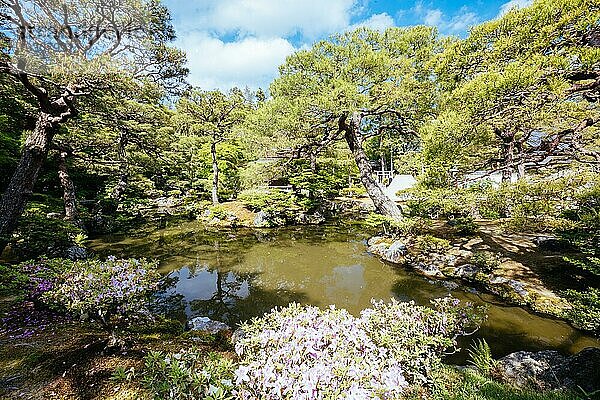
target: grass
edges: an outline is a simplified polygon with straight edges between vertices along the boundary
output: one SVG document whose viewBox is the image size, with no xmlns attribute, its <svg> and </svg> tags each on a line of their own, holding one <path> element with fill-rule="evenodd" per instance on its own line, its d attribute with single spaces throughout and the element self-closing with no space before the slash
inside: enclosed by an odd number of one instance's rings
<svg viewBox="0 0 600 400">
<path fill-rule="evenodd" d="M 546 392 L 542 393 L 530 390 L 519 389 L 487 378 L 472 370 L 459 371 L 451 367 L 445 367 L 437 378 L 438 385 L 434 388 L 432 399 L 439 400 L 552 400 L 580 400 L 585 399 L 587 397 L 567 392 Z"/>
<path fill-rule="evenodd" d="M 8 333 L 0 333 L 0 399 L 7 400 L 19 399 L 68 400 L 84 399 L 95 400 L 151 400 L 152 396 L 142 386 L 138 379 L 115 380 L 115 371 L 142 371 L 144 364 L 144 355 L 151 350 L 160 350 L 164 352 L 176 352 L 194 345 L 207 352 L 217 351 L 230 354 L 218 339 L 205 345 L 199 344 L 196 338 L 176 333 L 164 333 L 164 327 L 160 326 L 152 333 L 132 333 L 127 352 L 105 351 L 106 337 L 92 325 L 75 322 L 54 325 L 38 331 L 28 338 L 10 338 Z"/>
</svg>

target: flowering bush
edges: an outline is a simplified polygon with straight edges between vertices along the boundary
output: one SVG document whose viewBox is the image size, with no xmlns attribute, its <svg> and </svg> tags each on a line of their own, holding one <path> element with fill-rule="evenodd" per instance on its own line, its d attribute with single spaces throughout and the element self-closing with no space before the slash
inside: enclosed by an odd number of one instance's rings
<svg viewBox="0 0 600 400">
<path fill-rule="evenodd" d="M 117 328 L 128 324 L 135 320 L 151 318 L 147 307 L 149 297 L 158 287 L 160 276 L 156 269 L 157 263 L 134 259 L 125 260 L 109 257 L 106 261 L 88 260 L 73 262 L 71 267 L 53 287 L 43 295 L 43 299 L 51 304 L 57 305 L 82 318 L 98 321 L 111 333 L 114 340 Z"/>
<path fill-rule="evenodd" d="M 7 312 L 0 321 L 0 332 L 7 332 L 12 337 L 29 337 L 37 331 L 45 329 L 49 325 L 61 320 L 68 320 L 65 316 L 49 309 L 43 301 L 44 294 L 53 288 L 60 276 L 71 264 L 70 260 L 41 258 L 37 260 L 31 260 L 15 266 L 0 266 L 0 293 L 12 296 L 19 300 L 12 309 Z"/>
<path fill-rule="evenodd" d="M 333 307 L 323 311 L 318 308 L 293 304 L 283 309 L 274 311 L 241 327 L 245 335 L 236 345 L 236 350 L 242 361 L 236 372 L 236 382 L 239 386 L 239 395 L 245 399 L 279 399 L 283 398 L 306 399 L 342 399 L 400 398 L 410 384 L 427 382 L 427 373 L 438 363 L 443 352 L 456 345 L 455 338 L 464 333 L 469 325 L 475 325 L 480 321 L 479 310 L 471 306 L 459 307 L 458 300 L 448 298 L 435 301 L 433 309 L 418 306 L 413 303 L 373 302 L 373 308 L 364 310 L 358 318 Z"/>
<path fill-rule="evenodd" d="M 232 399 L 233 389 L 233 372 L 236 364 L 231 360 L 212 353 L 205 357 L 198 349 L 193 348 L 175 353 L 166 355 L 159 351 L 150 352 L 145 358 L 144 376 L 143 381 L 144 385 L 153 392 L 156 399 L 167 400 L 204 399 L 208 400 L 227 399 Z"/>
</svg>

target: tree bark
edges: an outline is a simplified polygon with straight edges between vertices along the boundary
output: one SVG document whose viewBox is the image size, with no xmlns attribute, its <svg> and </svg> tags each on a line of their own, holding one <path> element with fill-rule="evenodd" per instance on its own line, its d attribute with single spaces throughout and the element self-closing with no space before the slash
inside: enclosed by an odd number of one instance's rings
<svg viewBox="0 0 600 400">
<path fill-rule="evenodd" d="M 10 235 L 16 227 L 19 218 L 23 212 L 28 199 L 32 193 L 40 170 L 48 154 L 50 142 L 51 142 L 58 129 L 58 124 L 52 122 L 52 115 L 41 111 L 38 116 L 34 130 L 27 138 L 24 144 L 20 160 L 7 188 L 0 201 L 0 252 L 4 248 L 8 241 Z"/>
<path fill-rule="evenodd" d="M 216 143 L 214 140 L 211 144 L 212 168 L 213 172 L 212 191 L 212 201 L 214 205 L 219 204 L 218 193 L 219 171 L 216 149 Z"/>
<path fill-rule="evenodd" d="M 502 131 L 498 129 L 495 129 L 495 134 L 497 138 L 501 140 L 502 144 L 502 182 L 504 183 L 508 182 L 509 184 L 512 180 L 512 176 L 514 168 L 515 135 L 513 132 Z"/>
<path fill-rule="evenodd" d="M 350 117 L 350 121 L 348 122 L 348 116 L 345 116 L 340 119 L 340 127 L 344 132 L 346 141 L 350 149 L 354 156 L 356 164 L 358 168 L 361 181 L 365 187 L 369 196 L 372 200 L 377 211 L 384 215 L 398 219 L 403 218 L 402 212 L 396 203 L 390 199 L 383 191 L 382 187 L 379 184 L 373 177 L 373 171 L 370 163 L 363 148 L 363 139 L 360 132 L 360 126 L 361 118 L 359 113 L 353 113 Z"/>
<path fill-rule="evenodd" d="M 70 221 L 76 226 L 84 230 L 84 228 L 77 206 L 77 202 L 75 188 L 74 184 L 68 172 L 66 159 L 67 157 L 67 152 L 60 151 L 58 161 L 58 174 L 60 183 L 63 190 L 63 197 L 65 212 L 65 220 Z"/>
</svg>

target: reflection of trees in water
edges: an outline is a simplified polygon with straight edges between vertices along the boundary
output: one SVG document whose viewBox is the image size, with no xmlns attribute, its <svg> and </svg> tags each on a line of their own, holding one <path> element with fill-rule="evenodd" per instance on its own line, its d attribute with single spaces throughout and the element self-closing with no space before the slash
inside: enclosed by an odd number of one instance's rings
<svg viewBox="0 0 600 400">
<path fill-rule="evenodd" d="M 190 302 L 190 306 L 194 315 L 204 316 L 233 325 L 245 320 L 261 315 L 276 306 L 285 306 L 292 302 L 307 302 L 307 296 L 301 293 L 285 290 L 265 290 L 254 284 L 259 275 L 250 273 L 239 275 L 229 272 L 213 270 L 216 275 L 215 290 L 211 298 L 204 300 L 197 299 Z"/>
<path fill-rule="evenodd" d="M 155 294 L 152 302 L 151 311 L 155 314 L 160 314 L 169 316 L 169 318 L 175 319 L 183 321 L 186 319 L 186 304 L 185 297 L 181 294 L 173 292 L 173 288 L 176 287 L 179 278 L 178 276 L 168 275 L 162 279 L 158 290 Z"/>
</svg>

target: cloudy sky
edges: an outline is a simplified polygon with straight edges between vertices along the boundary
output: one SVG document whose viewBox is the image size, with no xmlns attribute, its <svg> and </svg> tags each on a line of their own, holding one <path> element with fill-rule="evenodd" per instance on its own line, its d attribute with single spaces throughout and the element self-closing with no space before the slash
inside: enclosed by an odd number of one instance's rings
<svg viewBox="0 0 600 400">
<path fill-rule="evenodd" d="M 162 0 L 171 11 L 178 37 L 177 45 L 186 51 L 191 73 L 189 79 L 192 84 L 208 90 L 217 88 L 226 90 L 234 86 L 266 89 L 286 57 L 297 49 L 309 47 L 313 43 L 334 33 L 346 31 L 362 25 L 381 30 L 393 26 L 404 26 L 422 24 L 436 26 L 444 34 L 464 36 L 472 25 L 495 18 L 514 6 L 520 7 L 528 4 L 531 0 L 303 0 Z"/>
</svg>

